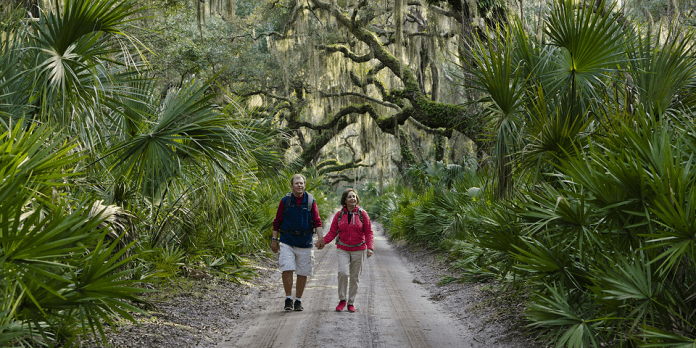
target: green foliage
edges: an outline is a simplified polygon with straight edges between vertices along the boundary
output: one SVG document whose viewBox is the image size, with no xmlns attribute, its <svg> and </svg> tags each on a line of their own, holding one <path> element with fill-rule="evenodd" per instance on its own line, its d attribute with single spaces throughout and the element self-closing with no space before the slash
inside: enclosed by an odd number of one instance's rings
<svg viewBox="0 0 696 348">
<path fill-rule="evenodd" d="M 545 20 L 545 37 L 530 36 L 517 22 L 487 32 L 489 41 L 474 40 L 470 73 L 475 77 L 473 86 L 485 94 L 480 103 L 486 108 L 494 171 L 485 168 L 474 175 L 483 185 L 458 178 L 451 186 L 436 173 L 442 173 L 436 164 L 411 167 L 400 186 L 390 188 L 377 202 L 393 237 L 435 243 L 448 252 L 462 276 L 443 281 L 486 281 L 494 277 L 515 284 L 523 283 L 534 293 L 527 313 L 530 327 L 552 347 L 636 346 L 655 347 L 692 347 L 696 336 L 696 296 L 693 285 L 696 272 L 696 221 L 695 142 L 693 83 L 696 79 L 693 52 L 693 32 L 687 29 L 661 30 L 641 28 L 608 5 L 602 11 L 561 0 L 554 2 Z M 448 222 L 460 233 L 443 233 Z M 505 200 L 490 201 L 494 192 Z"/>
<path fill-rule="evenodd" d="M 171 246 L 167 245 L 161 248 L 153 248 L 150 253 L 149 252 L 151 263 L 152 261 L 154 270 L 153 275 L 155 277 L 165 278 L 178 275 L 182 266 L 184 267 L 185 251 L 176 246 Z"/>
<path fill-rule="evenodd" d="M 553 3 L 550 16 L 548 17 L 546 31 L 551 45 L 561 49 L 557 54 L 551 55 L 556 67 L 550 81 L 551 90 L 555 90 L 559 85 L 562 93 L 569 90 L 572 104 L 586 100 L 585 96 L 597 97 L 602 91 L 604 86 L 618 66 L 625 63 L 625 47 L 623 43 L 623 28 L 618 24 L 613 15 L 613 7 L 606 6 L 604 12 L 584 10 L 578 10 L 571 0 L 560 0 Z"/>
<path fill-rule="evenodd" d="M 690 338 L 659 329 L 647 327 L 644 331 L 642 338 L 646 339 L 638 344 L 639 347 L 650 347 L 681 348 L 692 348 L 696 347 L 696 338 Z"/>
<path fill-rule="evenodd" d="M 149 48 L 152 54 L 146 54 L 147 59 L 156 75 L 161 86 L 166 89 L 181 86 L 183 82 L 194 78 L 209 81 L 217 88 L 238 90 L 247 82 L 253 89 L 269 85 L 275 88 L 285 78 L 284 71 L 303 71 L 301 64 L 293 60 L 279 61 L 279 57 L 269 50 L 268 39 L 259 34 L 275 31 L 282 34 L 283 26 L 292 14 L 293 2 L 281 1 L 269 6 L 263 2 L 253 1 L 235 1 L 236 17 L 229 18 L 227 13 L 206 15 L 204 20 L 197 18 L 196 2 L 181 1 L 174 5 L 155 3 L 144 10 L 146 17 L 138 21 L 139 29 L 133 31 L 138 34 L 138 39 Z"/>
<path fill-rule="evenodd" d="M 0 335 L 2 346 L 58 343 L 68 345 L 78 332 L 103 335 L 103 325 L 112 325 L 119 317 L 131 319 L 139 283 L 202 273 L 239 281 L 256 275 L 243 258 L 264 253 L 266 238 L 280 196 L 289 190 L 287 183 L 272 201 L 256 190 L 265 181 L 274 181 L 285 166 L 277 144 L 284 134 L 272 130 L 271 120 L 250 120 L 237 100 L 219 92 L 222 88 L 188 77 L 162 91 L 147 68 L 148 49 L 142 46 L 130 25 L 144 10 L 133 0 L 65 1 L 47 6 L 36 20 L 24 20 L 23 14 L 3 12 L 0 69 L 0 117 L 5 133 L 0 138 L 0 216 L 0 286 L 3 298 L 0 308 Z"/>
<path fill-rule="evenodd" d="M 677 96 L 682 97 L 695 94 L 691 85 L 693 76 L 696 72 L 696 61 L 687 53 L 694 50 L 694 37 L 691 31 L 679 35 L 671 32 L 667 34 L 668 39 L 661 44 L 659 40 L 659 34 L 654 32 L 653 28 L 649 27 L 645 35 L 635 37 L 635 49 L 630 52 L 629 71 L 636 84 L 636 94 L 651 116 L 659 120 L 667 114 L 678 115 L 680 105 Z"/>
<path fill-rule="evenodd" d="M 529 310 L 529 314 L 532 327 L 542 327 L 552 329 L 549 338 L 556 343 L 554 347 L 570 347 L 574 348 L 591 347 L 599 347 L 600 338 L 598 336 L 602 326 L 602 320 L 595 318 L 596 307 L 587 306 L 588 301 L 584 299 L 582 293 L 569 293 L 560 288 L 548 287 L 548 296 L 540 292 Z"/>
<path fill-rule="evenodd" d="M 133 321 L 128 311 L 140 311 L 130 304 L 142 290 L 134 287 L 134 281 L 127 278 L 129 270 L 124 268 L 135 256 L 125 256 L 134 243 L 119 248 L 118 240 L 107 239 L 108 230 L 99 227 L 104 218 L 102 214 L 89 214 L 91 206 L 49 193 L 72 177 L 71 171 L 80 159 L 79 154 L 70 154 L 72 147 L 63 143 L 61 138 L 53 138 L 53 131 L 47 127 L 32 127 L 22 131 L 21 124 L 0 136 L 0 158 L 2 158 L 0 188 L 0 284 L 3 300 L 0 336 L 2 345 L 26 343 L 41 340 L 47 343 L 53 341 L 52 330 L 70 338 L 75 332 L 62 332 L 63 328 L 69 327 L 103 333 L 103 323 L 112 325 L 111 315 L 119 315 Z"/>
<path fill-rule="evenodd" d="M 449 254 L 449 257 L 452 259 L 451 266 L 461 272 L 461 276 L 450 281 L 467 282 L 486 282 L 494 279 L 498 273 L 494 263 L 491 262 L 490 253 L 485 249 L 480 247 L 476 244 L 467 242 L 459 239 L 449 239 L 440 243 L 439 247 Z"/>
<path fill-rule="evenodd" d="M 435 244 L 444 239 L 456 237 L 468 233 L 467 229 L 476 226 L 477 222 L 469 218 L 469 210 L 480 197 L 478 185 L 479 181 L 474 168 L 465 168 L 455 164 L 445 165 L 440 162 L 412 166 L 406 171 L 403 181 L 411 184 L 412 188 L 392 184 L 386 188 L 384 194 L 380 197 L 373 184 L 367 184 L 368 188 L 361 191 L 367 196 L 363 196 L 364 206 L 376 220 L 392 217 L 384 222 L 386 227 L 390 230 L 392 238 L 424 241 Z"/>
<path fill-rule="evenodd" d="M 7 300 L 3 300 L 2 304 L 4 310 L 0 312 L 0 343 L 5 344 L 11 344 L 22 347 L 31 345 L 32 341 L 31 336 L 40 336 L 40 333 L 33 329 L 26 323 L 14 320 L 9 314 L 9 310 L 12 304 L 11 297 Z M 11 293 L 5 290 L 2 294 L 9 294 Z"/>
</svg>

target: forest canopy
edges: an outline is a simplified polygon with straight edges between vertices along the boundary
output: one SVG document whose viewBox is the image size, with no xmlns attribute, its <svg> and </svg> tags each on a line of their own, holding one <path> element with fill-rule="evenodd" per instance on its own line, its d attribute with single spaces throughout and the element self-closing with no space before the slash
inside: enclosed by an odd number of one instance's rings
<svg viewBox="0 0 696 348">
<path fill-rule="evenodd" d="M 213 275 L 236 281 L 255 275 L 243 257 L 265 253 L 278 198 L 287 193 L 290 174 L 302 171 L 322 211 L 332 211 L 329 194 L 352 184 L 371 196 L 370 214 L 383 220 L 392 237 L 431 244 L 456 260 L 461 282 L 495 280 L 530 294 L 526 320 L 543 341 L 559 346 L 586 347 L 604 346 L 685 347 L 696 343 L 696 220 L 694 111 L 696 107 L 695 7 L 694 0 L 622 1 L 411 1 L 63 0 L 13 0 L 0 3 L 0 290 L 0 344 L 24 346 L 46 342 L 69 345 L 78 334 L 100 335 L 120 317 L 132 320 L 145 285 L 181 275 Z"/>
</svg>

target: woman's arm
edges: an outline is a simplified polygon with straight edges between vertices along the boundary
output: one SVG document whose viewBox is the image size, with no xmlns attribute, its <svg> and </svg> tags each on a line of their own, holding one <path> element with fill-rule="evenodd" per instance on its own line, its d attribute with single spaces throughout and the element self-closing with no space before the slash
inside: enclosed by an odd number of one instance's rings
<svg viewBox="0 0 696 348">
<path fill-rule="evenodd" d="M 331 242 L 337 235 L 338 230 L 339 216 L 340 212 L 337 212 L 332 220 L 331 226 L 329 232 L 324 236 L 324 240 L 325 244 L 327 244 Z"/>
<path fill-rule="evenodd" d="M 284 210 L 284 203 L 281 198 L 276 214 L 276 216 L 273 222 L 273 230 L 272 235 L 271 250 L 275 253 L 279 253 L 279 228 L 282 223 L 282 219 Z"/>
</svg>

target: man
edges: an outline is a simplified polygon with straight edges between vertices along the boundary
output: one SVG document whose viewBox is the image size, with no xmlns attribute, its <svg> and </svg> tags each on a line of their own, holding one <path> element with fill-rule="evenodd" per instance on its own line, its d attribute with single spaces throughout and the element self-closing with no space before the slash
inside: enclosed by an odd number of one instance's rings
<svg viewBox="0 0 696 348">
<path fill-rule="evenodd" d="M 307 277 L 312 275 L 313 270 L 314 258 L 312 247 L 313 235 L 316 231 L 318 238 L 317 246 L 323 248 L 324 244 L 322 225 L 316 202 L 310 193 L 305 192 L 306 178 L 300 174 L 294 174 L 291 179 L 291 192 L 281 199 L 273 224 L 273 233 L 271 248 L 274 253 L 280 252 L 279 262 L 282 273 L 282 280 L 286 296 L 284 308 L 288 310 L 303 311 L 301 299 L 307 281 Z M 293 305 L 292 297 L 293 272 L 297 273 L 295 300 Z"/>
</svg>

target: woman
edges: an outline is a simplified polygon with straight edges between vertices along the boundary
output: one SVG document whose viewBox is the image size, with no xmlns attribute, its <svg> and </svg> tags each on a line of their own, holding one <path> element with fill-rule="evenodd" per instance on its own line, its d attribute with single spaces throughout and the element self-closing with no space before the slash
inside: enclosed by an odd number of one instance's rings
<svg viewBox="0 0 696 348">
<path fill-rule="evenodd" d="M 335 311 L 342 311 L 346 305 L 349 312 L 355 312 L 355 298 L 358 290 L 359 278 L 366 258 L 372 257 L 373 251 L 373 232 L 368 214 L 358 206 L 360 200 L 355 189 L 350 188 L 344 191 L 341 200 L 342 209 L 334 216 L 329 233 L 324 238 L 324 243 L 329 243 L 336 237 L 338 257 L 338 289 L 339 303 Z M 348 296 L 345 295 L 348 289 Z"/>
</svg>

